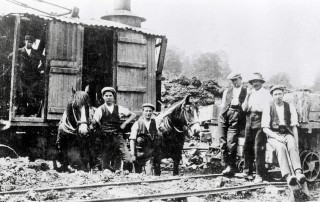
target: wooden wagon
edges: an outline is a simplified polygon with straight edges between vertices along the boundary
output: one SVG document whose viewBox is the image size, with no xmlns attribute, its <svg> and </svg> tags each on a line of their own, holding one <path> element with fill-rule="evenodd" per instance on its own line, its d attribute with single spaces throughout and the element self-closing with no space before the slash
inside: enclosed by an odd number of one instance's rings
<svg viewBox="0 0 320 202">
<path fill-rule="evenodd" d="M 9 143 L 6 141 L 19 133 L 25 134 L 36 133 L 51 133 L 40 131 L 51 127 L 55 129 L 72 94 L 72 90 L 83 90 L 88 84 L 90 88 L 90 97 L 93 105 L 97 107 L 102 104 L 101 89 L 106 86 L 112 86 L 118 91 L 117 98 L 118 104 L 128 107 L 132 111 L 137 112 L 141 111 L 141 105 L 146 102 L 156 105 L 159 111 L 160 107 L 156 100 L 161 100 L 161 77 L 167 41 L 165 36 L 139 27 L 144 19 L 136 16 L 131 17 L 125 16 L 121 17 L 117 16 L 108 16 L 103 19 L 86 19 L 67 17 L 59 17 L 42 15 L 31 13 L 19 13 L 15 14 L 9 14 L 1 17 L 0 26 L 0 41 L 2 45 L 0 51 L 1 98 L 0 103 L 0 129 L 1 143 Z M 23 46 L 23 39 L 26 34 L 35 36 L 36 42 L 36 48 L 45 57 L 44 64 L 44 73 L 42 74 L 44 93 L 41 107 L 39 109 L 42 114 L 38 117 L 17 116 L 15 111 L 17 107 L 16 98 L 17 84 L 17 59 L 18 49 Z M 8 61 L 7 56 L 13 52 L 12 60 Z M 10 128 L 10 138 L 8 136 L 8 128 Z"/>
</svg>

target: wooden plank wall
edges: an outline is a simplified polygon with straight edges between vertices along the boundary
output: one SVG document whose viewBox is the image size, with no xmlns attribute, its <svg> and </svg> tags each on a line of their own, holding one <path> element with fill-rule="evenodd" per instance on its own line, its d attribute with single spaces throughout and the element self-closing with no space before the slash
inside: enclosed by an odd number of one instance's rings
<svg viewBox="0 0 320 202">
<path fill-rule="evenodd" d="M 141 105 L 146 102 L 149 102 L 155 105 L 156 91 L 156 82 L 155 45 L 155 38 L 151 37 L 146 37 L 145 35 L 132 32 L 118 32 L 117 55 L 117 82 L 118 96 L 117 98 L 118 104 L 123 105 L 133 111 L 141 111 Z"/>
<path fill-rule="evenodd" d="M 49 25 L 48 44 L 47 49 L 48 51 L 47 58 L 50 69 L 49 78 L 48 101 L 48 112 L 47 119 L 59 119 L 64 111 L 72 93 L 72 88 L 76 90 L 81 90 L 82 65 L 83 49 L 84 27 L 80 25 L 64 23 L 65 22 L 56 22 L 52 21 Z"/>
</svg>

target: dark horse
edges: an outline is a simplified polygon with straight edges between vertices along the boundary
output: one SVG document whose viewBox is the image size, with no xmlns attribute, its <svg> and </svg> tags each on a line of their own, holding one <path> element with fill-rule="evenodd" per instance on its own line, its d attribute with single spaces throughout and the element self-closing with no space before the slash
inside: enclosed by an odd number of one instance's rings
<svg viewBox="0 0 320 202">
<path fill-rule="evenodd" d="M 95 108 L 90 106 L 90 101 L 89 96 L 87 93 L 87 87 L 85 91 L 81 91 L 73 92 L 72 99 L 68 103 L 67 108 L 64 112 L 59 124 L 58 131 L 57 139 L 58 155 L 58 159 L 61 164 L 60 170 L 64 171 L 68 171 L 68 164 L 79 169 L 87 170 L 89 164 L 93 164 L 93 154 L 91 150 L 91 143 L 89 125 L 94 113 Z"/>
<path fill-rule="evenodd" d="M 161 173 L 160 167 L 161 159 L 166 158 L 172 158 L 174 164 L 173 171 L 173 175 L 179 175 L 179 164 L 182 158 L 182 152 L 186 136 L 190 137 L 195 134 L 200 132 L 200 124 L 198 118 L 196 107 L 190 101 L 191 96 L 187 95 L 183 100 L 175 104 L 157 116 L 156 119 L 160 126 L 160 132 L 163 138 L 158 149 L 155 150 L 154 161 L 154 171 L 155 175 L 160 175 Z"/>
</svg>

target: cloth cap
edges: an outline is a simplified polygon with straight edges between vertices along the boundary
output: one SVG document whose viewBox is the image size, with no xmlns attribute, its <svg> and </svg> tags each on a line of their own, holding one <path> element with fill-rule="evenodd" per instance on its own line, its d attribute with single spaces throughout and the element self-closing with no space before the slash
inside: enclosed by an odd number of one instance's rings
<svg viewBox="0 0 320 202">
<path fill-rule="evenodd" d="M 226 78 L 230 80 L 231 80 L 239 78 L 241 78 L 241 74 L 239 73 L 233 73 L 229 74 L 230 75 Z"/>
<path fill-rule="evenodd" d="M 110 87 L 104 87 L 101 91 L 102 97 L 105 93 L 106 92 L 112 92 L 115 97 L 116 93 L 116 92 L 114 88 Z"/>
<path fill-rule="evenodd" d="M 144 108 L 145 107 L 149 107 L 153 109 L 154 110 L 155 110 L 155 106 L 153 104 L 149 103 L 145 103 L 141 106 Z"/>
<path fill-rule="evenodd" d="M 285 90 L 285 86 L 281 85 L 277 85 L 273 86 L 270 90 L 270 92 L 271 96 L 274 90 L 279 90 L 284 91 Z"/>
<path fill-rule="evenodd" d="M 26 40 L 29 41 L 34 42 L 35 41 L 33 37 L 30 35 L 26 35 L 25 38 L 25 42 Z"/>
<path fill-rule="evenodd" d="M 260 73 L 253 73 L 253 74 L 249 80 L 248 82 L 251 84 L 251 82 L 255 80 L 260 81 L 263 83 L 265 82 L 265 81 Z"/>
</svg>

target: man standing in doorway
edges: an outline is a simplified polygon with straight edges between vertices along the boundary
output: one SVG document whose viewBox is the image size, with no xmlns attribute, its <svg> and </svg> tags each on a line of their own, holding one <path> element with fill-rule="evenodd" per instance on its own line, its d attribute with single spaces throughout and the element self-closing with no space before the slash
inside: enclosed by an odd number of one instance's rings
<svg viewBox="0 0 320 202">
<path fill-rule="evenodd" d="M 235 171 L 236 163 L 237 142 L 240 130 L 241 123 L 244 123 L 245 119 L 243 115 L 242 104 L 244 102 L 247 92 L 246 88 L 242 87 L 242 78 L 240 74 L 236 73 L 233 73 L 228 76 L 232 83 L 232 86 L 225 90 L 223 94 L 218 124 L 219 128 L 220 136 L 220 145 L 222 162 L 226 167 L 222 172 L 223 175 L 234 175 Z"/>
<path fill-rule="evenodd" d="M 18 50 L 17 65 L 17 90 L 16 103 L 17 107 L 16 115 L 25 116 L 40 116 L 41 101 L 42 101 L 44 96 L 43 85 L 43 79 L 40 77 L 43 72 L 43 63 L 44 57 L 34 49 L 32 47 L 35 41 L 33 36 L 27 34 L 24 41 L 26 45 Z M 13 52 L 8 57 L 8 59 L 11 59 L 13 55 Z"/>
</svg>

